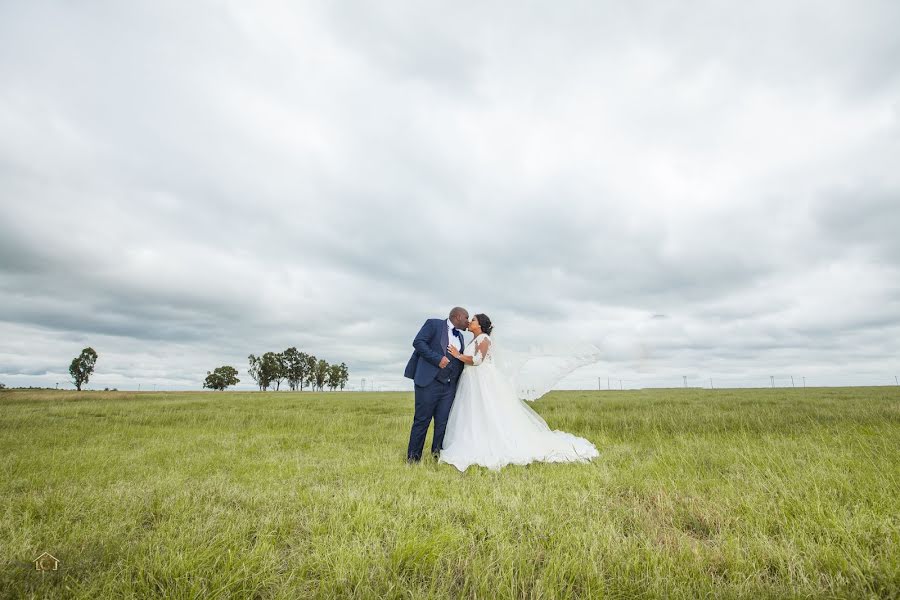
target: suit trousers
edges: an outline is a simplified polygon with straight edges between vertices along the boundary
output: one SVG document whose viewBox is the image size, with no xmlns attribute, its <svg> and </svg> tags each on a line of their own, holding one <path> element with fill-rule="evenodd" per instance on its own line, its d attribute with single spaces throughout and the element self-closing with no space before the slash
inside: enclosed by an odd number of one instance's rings
<svg viewBox="0 0 900 600">
<path fill-rule="evenodd" d="M 450 412 L 455 395 L 457 380 L 452 378 L 448 384 L 435 379 L 425 386 L 415 385 L 415 411 L 406 458 L 417 461 L 421 459 L 427 433 L 430 423 L 434 419 L 434 432 L 431 450 L 433 454 L 439 453 L 442 448 L 443 441 Z"/>
</svg>

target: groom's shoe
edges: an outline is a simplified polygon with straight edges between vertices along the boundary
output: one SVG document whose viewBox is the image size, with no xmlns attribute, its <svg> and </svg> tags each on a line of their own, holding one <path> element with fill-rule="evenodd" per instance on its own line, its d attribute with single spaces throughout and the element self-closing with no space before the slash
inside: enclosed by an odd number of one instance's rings
<svg viewBox="0 0 900 600">
<path fill-rule="evenodd" d="M 418 458 L 410 456 L 411 457 L 407 457 L 406 462 L 409 464 L 417 464 L 420 462 L 420 458 Z"/>
<path fill-rule="evenodd" d="M 436 461 L 438 461 L 440 457 L 440 452 L 432 452 L 432 458 Z"/>
</svg>

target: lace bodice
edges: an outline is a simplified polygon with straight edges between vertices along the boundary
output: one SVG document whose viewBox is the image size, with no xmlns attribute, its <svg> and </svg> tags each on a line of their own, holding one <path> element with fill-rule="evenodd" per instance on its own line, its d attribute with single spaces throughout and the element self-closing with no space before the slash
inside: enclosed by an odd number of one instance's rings
<svg viewBox="0 0 900 600">
<path fill-rule="evenodd" d="M 485 362 L 493 365 L 493 355 L 491 349 L 491 339 L 487 334 L 483 333 L 477 336 L 471 341 L 467 345 L 463 354 L 473 357 L 473 366 L 478 366 Z"/>
</svg>

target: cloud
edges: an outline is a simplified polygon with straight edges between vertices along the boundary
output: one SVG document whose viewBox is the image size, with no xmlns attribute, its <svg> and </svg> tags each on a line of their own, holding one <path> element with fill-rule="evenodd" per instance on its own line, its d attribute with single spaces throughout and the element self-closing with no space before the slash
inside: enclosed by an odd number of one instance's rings
<svg viewBox="0 0 900 600">
<path fill-rule="evenodd" d="M 98 380 L 118 388 L 150 383 L 192 389 L 218 364 L 236 364 L 247 387 L 246 355 L 293 346 L 350 366 L 351 374 L 392 388 L 409 385 L 400 375 L 418 325 L 458 304 L 489 314 L 508 343 L 521 346 L 585 338 L 603 346 L 607 360 L 569 376 L 564 386 L 591 386 L 611 373 L 636 385 L 680 382 L 683 372 L 753 381 L 770 372 L 808 372 L 827 384 L 886 376 L 897 357 L 900 181 L 893 163 L 900 150 L 900 46 L 892 29 L 900 9 L 889 2 L 763 3 L 737 7 L 706 1 L 676 8 L 649 2 L 567 5 L 482 3 L 477 9 L 406 3 L 348 9 L 330 3 L 205 6 L 162 2 L 140 8 L 56 3 L 6 3 L 0 12 L 0 176 L 0 330 L 3 334 L 0 374 L 5 383 L 53 382 L 85 344 L 99 350 Z"/>
</svg>

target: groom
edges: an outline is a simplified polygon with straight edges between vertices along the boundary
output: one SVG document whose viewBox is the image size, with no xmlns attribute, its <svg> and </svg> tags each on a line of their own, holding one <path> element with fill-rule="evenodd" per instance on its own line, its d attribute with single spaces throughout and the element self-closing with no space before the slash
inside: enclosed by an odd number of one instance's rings
<svg viewBox="0 0 900 600">
<path fill-rule="evenodd" d="M 452 404 L 455 396 L 457 383 L 463 366 L 459 360 L 450 356 L 448 352 L 448 345 L 452 344 L 462 351 L 465 346 L 462 331 L 467 329 L 469 317 L 465 308 L 455 307 L 451 311 L 448 319 L 428 319 L 417 334 L 413 342 L 414 351 L 406 367 L 404 376 L 414 380 L 415 398 L 415 410 L 407 454 L 407 461 L 411 463 L 420 461 L 429 424 L 434 418 L 434 432 L 431 453 L 437 459 L 441 449 Z"/>
</svg>

